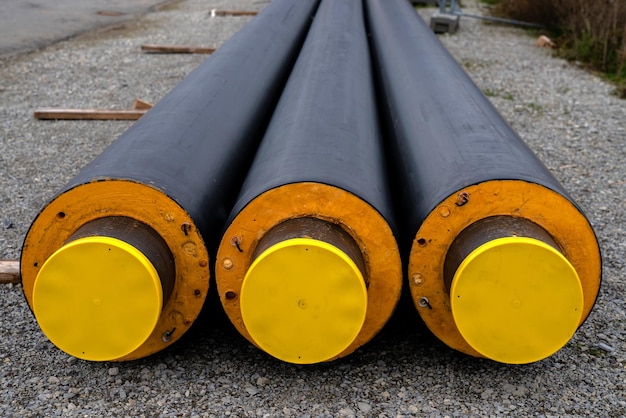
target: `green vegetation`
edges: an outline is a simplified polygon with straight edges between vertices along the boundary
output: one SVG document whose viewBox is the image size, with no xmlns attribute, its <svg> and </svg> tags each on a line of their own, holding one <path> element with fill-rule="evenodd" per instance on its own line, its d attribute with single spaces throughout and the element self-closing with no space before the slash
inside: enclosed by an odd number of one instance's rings
<svg viewBox="0 0 626 418">
<path fill-rule="evenodd" d="M 487 97 L 498 97 L 502 98 L 506 100 L 513 101 L 515 100 L 514 96 L 511 93 L 498 90 L 494 90 L 487 88 L 486 88 L 482 90 L 483 94 Z"/>
<path fill-rule="evenodd" d="M 481 0 L 485 3 L 492 4 L 492 13 L 497 16 L 537 23 L 544 25 L 557 45 L 557 54 L 567 59 L 577 61 L 591 70 L 602 72 L 612 82 L 616 85 L 616 94 L 626 99 L 626 1 L 620 0 Z"/>
<path fill-rule="evenodd" d="M 543 114 L 543 106 L 539 104 L 532 102 L 526 105 L 529 110 L 536 114 Z"/>
<path fill-rule="evenodd" d="M 494 90 L 488 89 L 490 88 L 486 88 L 483 90 L 483 94 L 488 97 L 496 97 L 498 96 L 498 92 Z"/>
</svg>

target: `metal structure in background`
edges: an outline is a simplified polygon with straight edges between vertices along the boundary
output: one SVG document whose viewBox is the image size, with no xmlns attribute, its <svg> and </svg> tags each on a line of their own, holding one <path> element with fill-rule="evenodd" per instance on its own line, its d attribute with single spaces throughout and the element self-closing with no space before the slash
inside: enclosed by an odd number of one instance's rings
<svg viewBox="0 0 626 418">
<path fill-rule="evenodd" d="M 460 17 L 464 17 L 482 20 L 497 23 L 541 29 L 545 26 L 539 24 L 491 16 L 486 16 L 464 13 L 461 9 L 460 0 L 434 0 L 438 6 L 439 10 L 430 18 L 430 28 L 436 33 L 453 33 L 458 30 Z"/>
<path fill-rule="evenodd" d="M 33 222 L 23 244 L 21 263 L 23 289 L 27 300 L 42 330 L 54 344 L 71 355 L 88 360 L 126 360 L 139 358 L 161 350 L 180 338 L 192 324 L 203 306 L 209 286 L 209 247 L 215 246 L 257 146 L 302 45 L 319 1 L 275 0 L 213 55 L 182 81 L 153 108 L 75 177 L 46 205 Z"/>
<path fill-rule="evenodd" d="M 394 194 L 398 199 L 398 220 L 403 233 L 400 249 L 408 262 L 408 283 L 415 307 L 430 330 L 447 345 L 462 352 L 507 363 L 528 363 L 547 357 L 561 348 L 590 313 L 598 294 L 601 278 L 601 254 L 592 227 L 581 210 L 554 177 L 505 121 L 412 8 L 406 0 L 366 0 L 366 13 L 388 137 L 390 157 L 394 164 Z"/>
<path fill-rule="evenodd" d="M 348 355 L 371 339 L 385 325 L 398 301 L 403 281 L 399 252 L 391 225 L 392 217 L 368 45 L 361 2 L 337 0 L 324 0 L 321 5 L 235 205 L 217 254 L 216 273 L 218 292 L 227 315 L 240 333 L 253 344 L 275 357 L 291 363 L 317 363 Z"/>
</svg>

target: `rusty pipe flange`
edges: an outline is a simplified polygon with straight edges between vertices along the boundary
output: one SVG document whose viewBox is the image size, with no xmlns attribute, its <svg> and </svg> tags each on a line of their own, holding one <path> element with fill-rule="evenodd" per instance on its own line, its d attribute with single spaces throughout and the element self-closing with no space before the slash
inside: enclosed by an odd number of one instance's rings
<svg viewBox="0 0 626 418">
<path fill-rule="evenodd" d="M 317 183 L 304 182 L 285 185 L 270 190 L 255 198 L 239 212 L 226 231 L 219 247 L 216 262 L 216 279 L 219 296 L 226 313 L 238 331 L 253 344 L 262 349 L 250 334 L 244 322 L 241 305 L 242 284 L 258 252 L 257 247 L 267 232 L 289 220 L 301 218 L 316 218 L 341 227 L 359 247 L 365 268 L 364 280 L 367 284 L 367 309 L 363 324 L 355 339 L 343 350 L 328 361 L 348 355 L 373 338 L 389 319 L 399 299 L 402 285 L 402 273 L 399 252 L 393 233 L 384 218 L 368 204 L 351 193 L 336 187 Z"/>
<path fill-rule="evenodd" d="M 445 279 L 445 265 L 448 252 L 460 233 L 471 225 L 483 219 L 495 216 L 508 216 L 525 219 L 539 226 L 551 236 L 563 255 L 577 272 L 582 289 L 583 299 L 582 313 L 579 325 L 586 319 L 594 304 L 598 294 L 601 278 L 601 259 L 599 247 L 594 232 L 584 215 L 565 197 L 543 186 L 519 180 L 494 180 L 467 187 L 447 197 L 429 213 L 416 234 L 411 250 L 408 269 L 410 292 L 420 315 L 430 330 L 443 342 L 452 348 L 477 357 L 484 357 L 463 338 L 453 318 L 449 294 L 450 279 Z"/>
<path fill-rule="evenodd" d="M 240 307 L 244 324 L 252 339 L 266 352 L 283 361 L 301 364 L 319 363 L 334 357 L 348 347 L 354 340 L 362 328 L 367 310 L 367 270 L 360 248 L 351 236 L 339 225 L 313 217 L 299 217 L 282 222 L 265 233 L 258 243 L 254 251 L 251 264 L 243 280 L 240 293 Z"/>
<path fill-rule="evenodd" d="M 120 357 L 107 360 L 120 361 L 141 358 L 162 350 L 177 340 L 187 331 L 201 310 L 208 291 L 209 278 L 208 255 L 204 242 L 187 212 L 165 194 L 149 186 L 134 182 L 118 180 L 107 180 L 82 184 L 59 195 L 44 208 L 34 221 L 25 239 L 21 260 L 23 290 L 29 305 L 33 310 L 33 290 L 39 273 L 47 260 L 67 243 L 77 231 L 91 222 L 108 217 L 119 217 L 130 218 L 148 226 L 162 238 L 172 255 L 175 268 L 175 276 L 171 290 L 165 289 L 165 295 L 170 294 L 163 306 L 152 332 L 138 348 Z"/>
</svg>

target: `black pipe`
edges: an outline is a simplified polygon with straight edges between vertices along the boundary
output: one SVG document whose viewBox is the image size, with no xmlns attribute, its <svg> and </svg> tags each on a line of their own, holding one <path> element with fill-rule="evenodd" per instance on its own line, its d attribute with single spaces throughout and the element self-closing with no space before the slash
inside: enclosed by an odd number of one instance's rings
<svg viewBox="0 0 626 418">
<path fill-rule="evenodd" d="M 279 359 L 296 363 L 312 363 L 329 360 L 349 354 L 372 338 L 389 318 L 399 297 L 402 281 L 399 254 L 392 229 L 392 212 L 386 180 L 386 171 L 379 129 L 369 54 L 361 2 L 325 0 L 320 8 L 231 214 L 230 223 L 218 251 L 216 274 L 218 291 L 227 314 L 240 333 L 253 343 Z M 345 295 L 359 299 L 356 309 L 365 314 L 364 319 L 347 318 L 332 312 L 345 311 L 354 300 L 345 300 Z M 348 264 L 354 265 L 349 274 L 363 278 L 348 280 L 338 272 Z M 332 253 L 332 257 L 342 257 L 345 261 L 321 262 Z M 361 294 L 355 283 L 362 280 L 368 293 Z M 349 283 L 356 286 L 344 292 L 338 290 L 340 285 Z M 322 292 L 324 301 L 317 299 L 316 292 Z M 297 251 L 310 251 L 306 257 Z M 263 277 L 261 270 L 272 272 Z"/>
<path fill-rule="evenodd" d="M 411 294 L 422 318 L 435 335 L 454 348 L 473 355 L 489 357 L 504 362 L 519 363 L 539 360 L 560 348 L 588 315 L 597 297 L 601 276 L 600 251 L 592 228 L 580 209 L 554 177 L 505 121 L 405 0 L 367 0 L 366 12 L 389 145 L 390 158 L 394 167 L 394 181 L 403 233 L 402 250 L 408 254 L 408 271 Z M 449 281 L 467 282 L 469 268 L 487 259 L 478 256 L 505 248 L 512 253 L 498 274 L 508 278 L 534 303 L 555 298 L 545 306 L 534 306 L 533 314 L 557 309 L 557 302 L 569 303 L 552 327 L 547 319 L 545 329 L 538 331 L 541 320 L 515 313 L 518 323 L 492 325 L 490 337 L 480 336 L 477 340 L 487 340 L 487 349 L 471 339 L 482 331 L 465 328 L 461 323 L 468 322 L 455 307 L 462 295 L 452 293 Z M 462 231 L 480 220 L 494 216 L 521 218 L 545 230 L 558 245 L 554 254 L 550 252 L 551 245 L 512 227 L 504 234 L 485 243 L 477 236 L 490 234 L 488 230 L 475 229 L 472 234 L 476 252 L 455 270 L 456 279 L 443 277 L 448 250 Z M 546 261 L 528 261 L 518 266 L 517 256 L 539 254 L 564 268 L 561 274 L 545 273 L 546 278 L 535 291 L 513 279 L 516 272 L 528 266 L 535 268 L 538 276 L 546 267 Z M 472 300 L 494 309 L 485 314 L 489 318 L 514 316 L 512 312 L 496 310 L 497 305 L 486 284 L 481 295 Z M 568 297 L 551 294 L 556 278 L 563 280 L 561 289 L 573 292 Z M 504 344 L 520 347 L 518 351 L 501 347 L 489 338 L 500 338 Z M 486 319 L 477 313 L 468 327 Z M 537 341 L 544 337 L 554 345 L 549 347 Z M 496 280 L 485 273 L 479 280 Z M 493 268 L 495 263 L 487 263 L 486 268 Z"/>
<path fill-rule="evenodd" d="M 127 345 L 116 351 L 117 355 L 85 352 L 81 348 L 85 339 L 72 340 L 68 347 L 74 356 L 98 360 L 127 360 L 145 356 L 164 348 L 179 338 L 189 327 L 200 311 L 209 287 L 209 250 L 217 244 L 226 218 L 265 128 L 303 42 L 319 0 L 299 1 L 275 0 L 255 18 L 180 83 L 153 108 L 76 176 L 50 201 L 33 222 L 24 243 L 21 264 L 25 295 L 40 324 L 56 344 L 72 338 L 69 330 L 73 316 L 50 319 L 37 313 L 39 299 L 42 313 L 71 296 L 81 301 L 91 298 L 93 293 L 110 291 L 106 283 L 95 283 L 81 294 L 56 286 L 63 281 L 71 288 L 73 278 L 91 277 L 89 260 L 81 260 L 81 251 L 94 249 L 104 242 L 141 265 L 142 272 L 152 278 L 152 266 L 122 240 L 110 241 L 111 235 L 102 230 L 103 242 L 83 241 L 66 249 L 67 239 L 85 224 L 100 218 L 123 217 L 136 220 L 159 234 L 168 245 L 176 271 L 175 283 L 169 299 L 148 338 L 136 350 Z M 54 261 L 56 256 L 83 265 L 80 271 L 61 270 L 61 279 L 52 278 L 60 267 Z M 110 274 L 126 274 L 127 266 L 108 261 L 103 255 L 102 264 L 110 267 Z M 101 331 L 88 337 L 103 346 L 116 344 Z M 96 326 L 87 317 L 76 331 Z M 106 324 L 110 333 L 116 334 L 118 324 Z M 149 291 L 162 292 L 147 279 Z M 123 309 L 119 304 L 110 307 L 111 311 Z M 49 274 L 39 275 L 43 267 Z M 145 303 L 157 305 L 156 299 Z M 119 321 L 125 324 L 124 312 Z"/>
</svg>

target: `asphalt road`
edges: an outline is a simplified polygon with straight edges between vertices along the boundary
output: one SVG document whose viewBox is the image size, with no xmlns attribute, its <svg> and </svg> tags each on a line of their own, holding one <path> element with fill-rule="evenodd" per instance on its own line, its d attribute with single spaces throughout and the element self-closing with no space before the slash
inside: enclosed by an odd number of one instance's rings
<svg viewBox="0 0 626 418">
<path fill-rule="evenodd" d="M 0 10 L 0 55 L 9 54 L 36 49 L 96 28 L 119 24 L 149 11 L 158 6 L 172 1 L 164 0 L 17 0 L 2 0 Z"/>
</svg>

